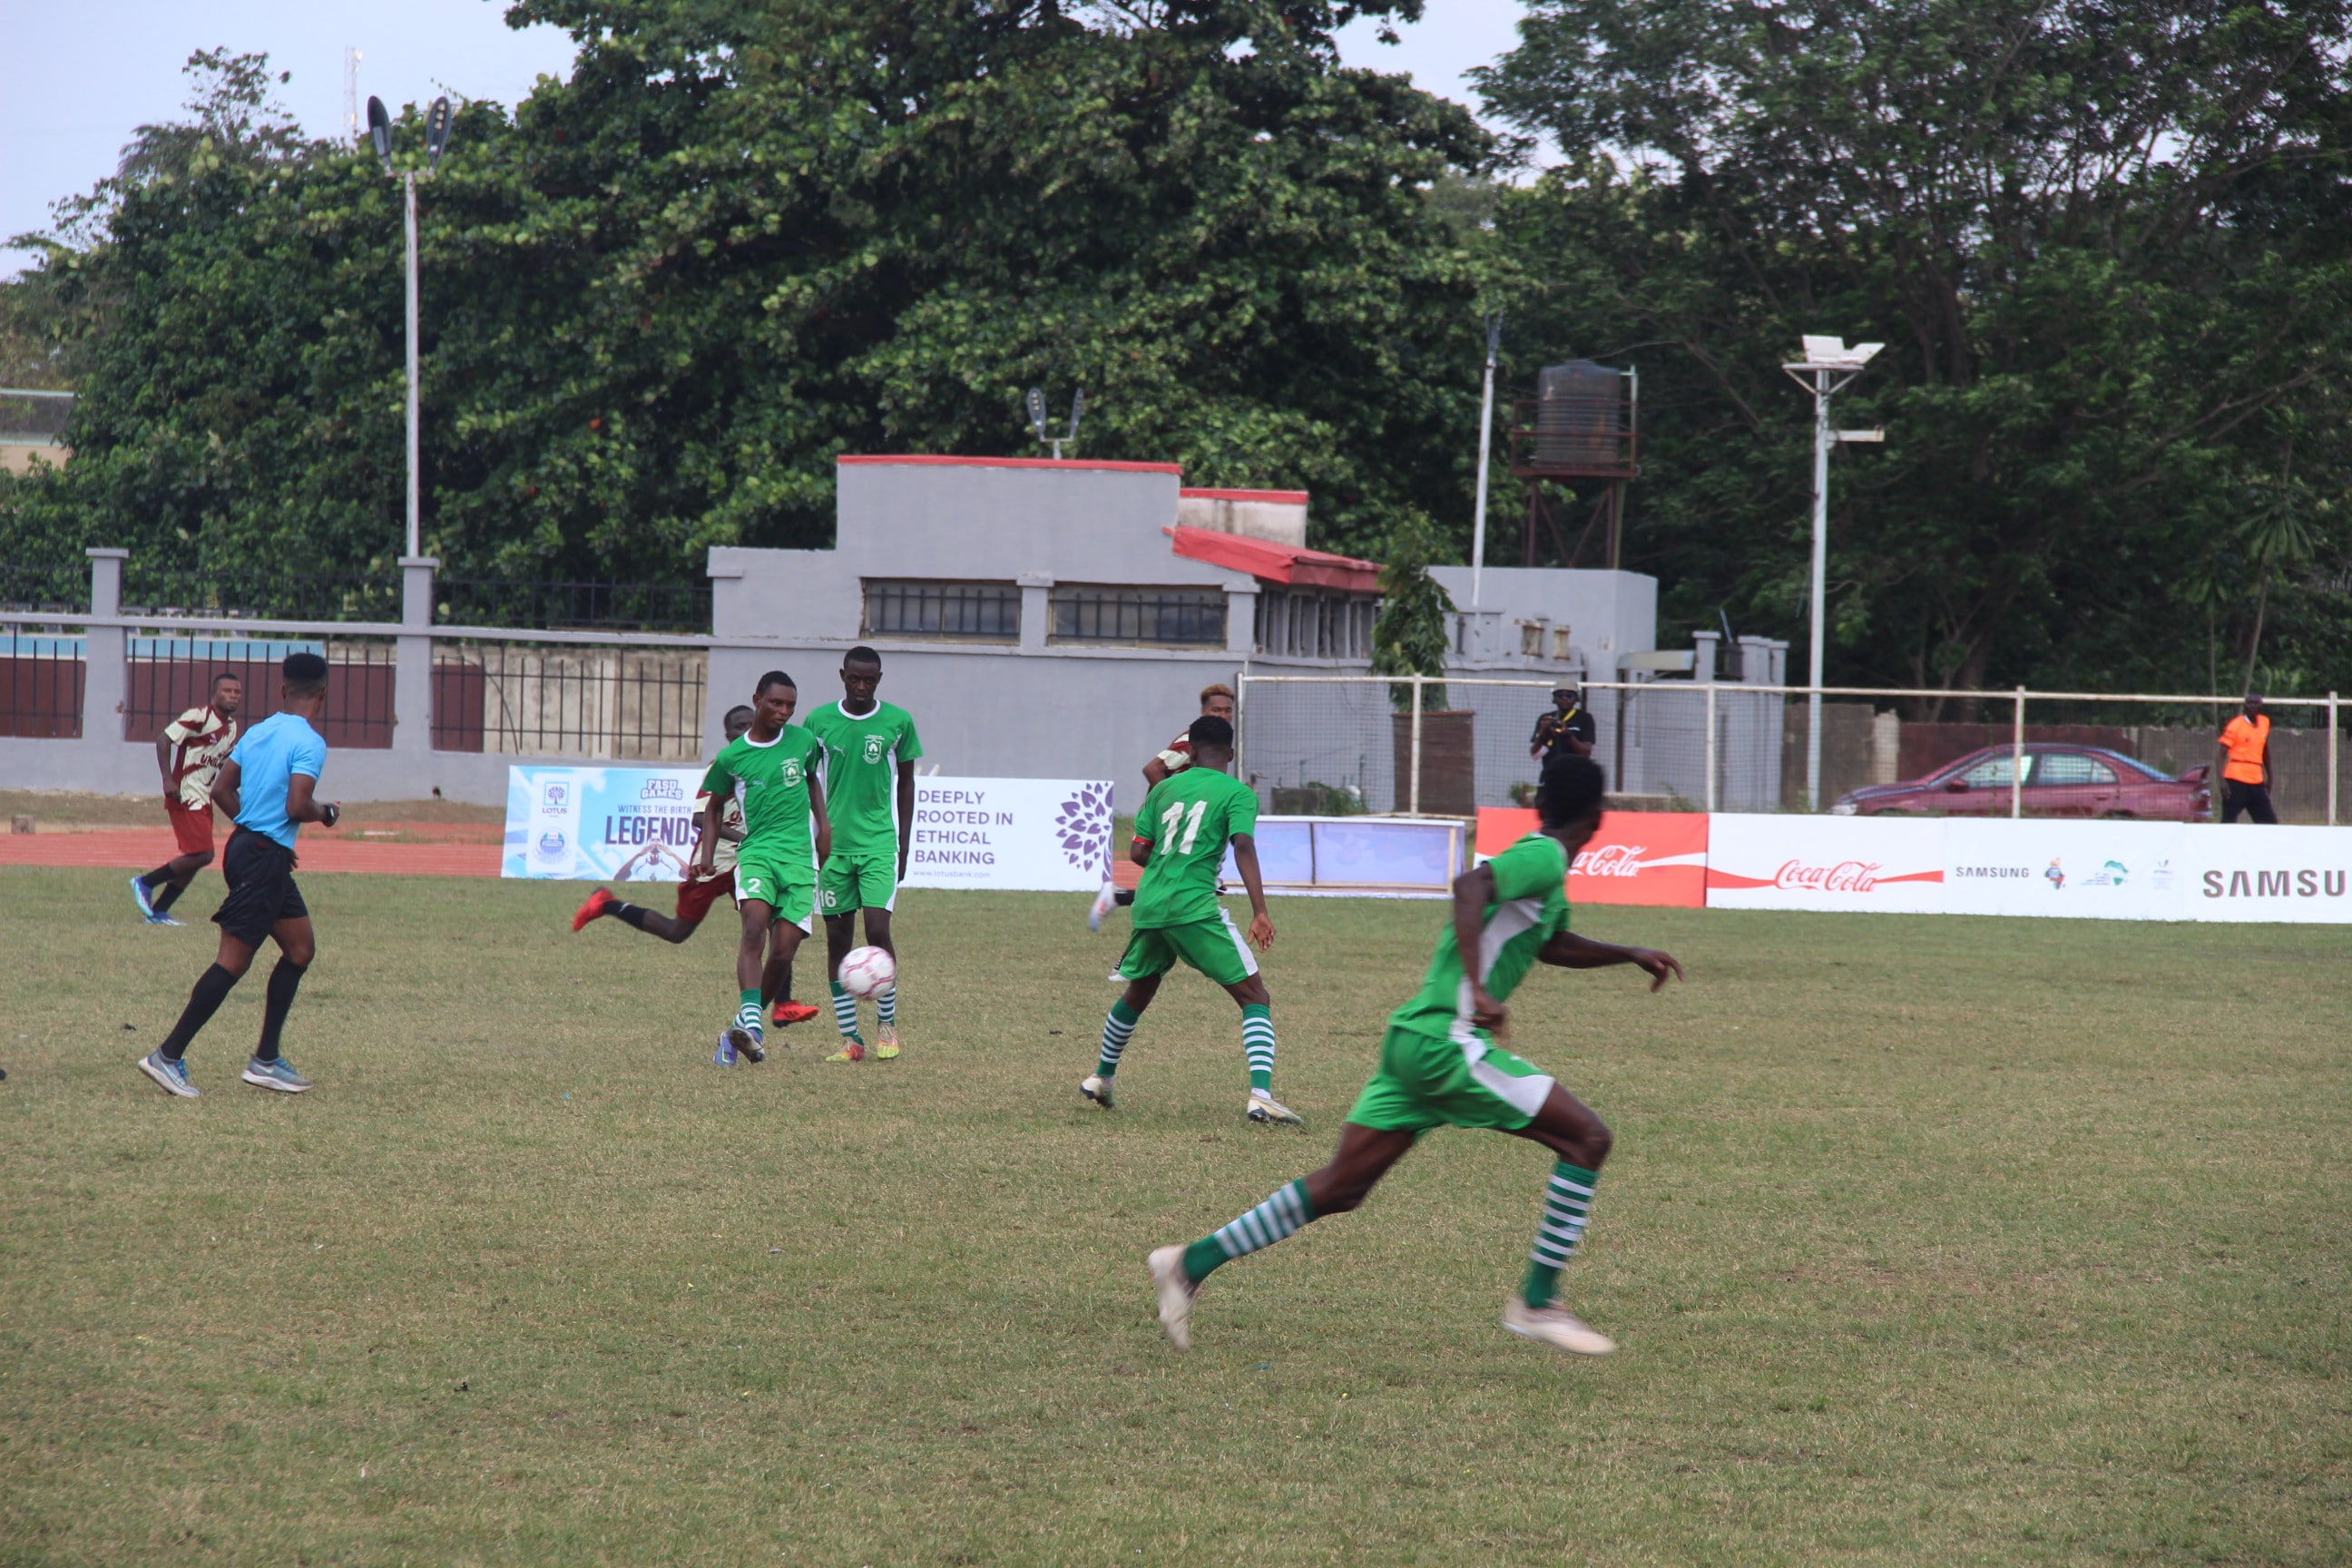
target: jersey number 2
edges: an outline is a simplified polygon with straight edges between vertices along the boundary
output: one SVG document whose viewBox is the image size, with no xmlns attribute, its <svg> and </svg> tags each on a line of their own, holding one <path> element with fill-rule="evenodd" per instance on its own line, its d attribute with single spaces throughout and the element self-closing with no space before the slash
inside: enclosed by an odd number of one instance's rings
<svg viewBox="0 0 2352 1568">
<path fill-rule="evenodd" d="M 1195 846 L 1207 803 L 1204 799 L 1192 804 L 1189 815 L 1181 802 L 1169 806 L 1163 814 L 1161 827 L 1162 843 L 1172 852 L 1181 855 L 1192 853 Z"/>
</svg>

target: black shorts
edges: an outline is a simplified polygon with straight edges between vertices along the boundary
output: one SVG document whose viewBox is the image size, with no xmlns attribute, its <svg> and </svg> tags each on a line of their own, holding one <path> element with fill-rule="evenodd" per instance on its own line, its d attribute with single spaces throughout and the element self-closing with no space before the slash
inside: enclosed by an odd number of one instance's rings
<svg viewBox="0 0 2352 1568">
<path fill-rule="evenodd" d="M 228 839 L 221 864 L 228 894 L 212 919 L 228 935 L 257 948 L 268 938 L 275 925 L 281 921 L 307 918 L 309 910 L 292 877 L 294 852 L 268 837 L 239 826 Z"/>
</svg>

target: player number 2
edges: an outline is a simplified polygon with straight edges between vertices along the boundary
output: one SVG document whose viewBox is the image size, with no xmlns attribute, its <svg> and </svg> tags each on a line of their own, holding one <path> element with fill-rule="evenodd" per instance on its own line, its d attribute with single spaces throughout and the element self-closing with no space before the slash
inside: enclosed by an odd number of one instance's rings
<svg viewBox="0 0 2352 1568">
<path fill-rule="evenodd" d="M 1188 816 L 1181 803 L 1173 804 L 1162 814 L 1161 837 L 1168 848 L 1178 854 L 1190 854 L 1194 847 L 1207 804 L 1204 800 L 1193 803 Z"/>
</svg>

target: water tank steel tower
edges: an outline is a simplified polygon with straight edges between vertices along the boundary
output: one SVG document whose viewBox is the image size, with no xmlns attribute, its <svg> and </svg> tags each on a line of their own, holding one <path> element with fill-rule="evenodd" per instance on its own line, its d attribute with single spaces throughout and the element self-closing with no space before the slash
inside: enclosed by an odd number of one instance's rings
<svg viewBox="0 0 2352 1568">
<path fill-rule="evenodd" d="M 1536 399 L 1515 401 L 1508 470 L 1528 483 L 1528 509 L 1523 531 L 1523 564 L 1535 566 L 1539 522 L 1564 565 L 1576 566 L 1596 526 L 1605 526 L 1606 564 L 1612 571 L 1619 565 L 1624 484 L 1637 475 L 1638 380 L 1633 369 L 1619 370 L 1583 359 L 1542 369 Z M 1582 504 L 1577 481 L 1600 481 L 1601 488 L 1572 550 L 1566 545 L 1560 517 Z M 1570 491 L 1565 505 L 1556 506 L 1546 496 L 1547 482 L 1561 483 Z"/>
</svg>

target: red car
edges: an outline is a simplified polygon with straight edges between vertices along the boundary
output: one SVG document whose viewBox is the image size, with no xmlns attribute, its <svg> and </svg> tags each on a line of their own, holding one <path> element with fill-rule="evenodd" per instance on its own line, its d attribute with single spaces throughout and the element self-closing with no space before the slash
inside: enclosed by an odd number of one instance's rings
<svg viewBox="0 0 2352 1568">
<path fill-rule="evenodd" d="M 2204 822 L 2213 820 L 2207 764 L 2191 768 L 2175 778 L 2116 751 L 2089 746 L 2030 742 L 2023 748 L 2026 771 L 2021 794 L 2023 814 L 2037 816 L 2114 817 Z M 2011 809 L 2013 748 L 2000 745 L 1974 752 L 1920 779 L 1863 787 L 1844 794 L 1830 809 L 1832 815 L 1904 815 L 1917 814 L 2007 816 Z"/>
</svg>

